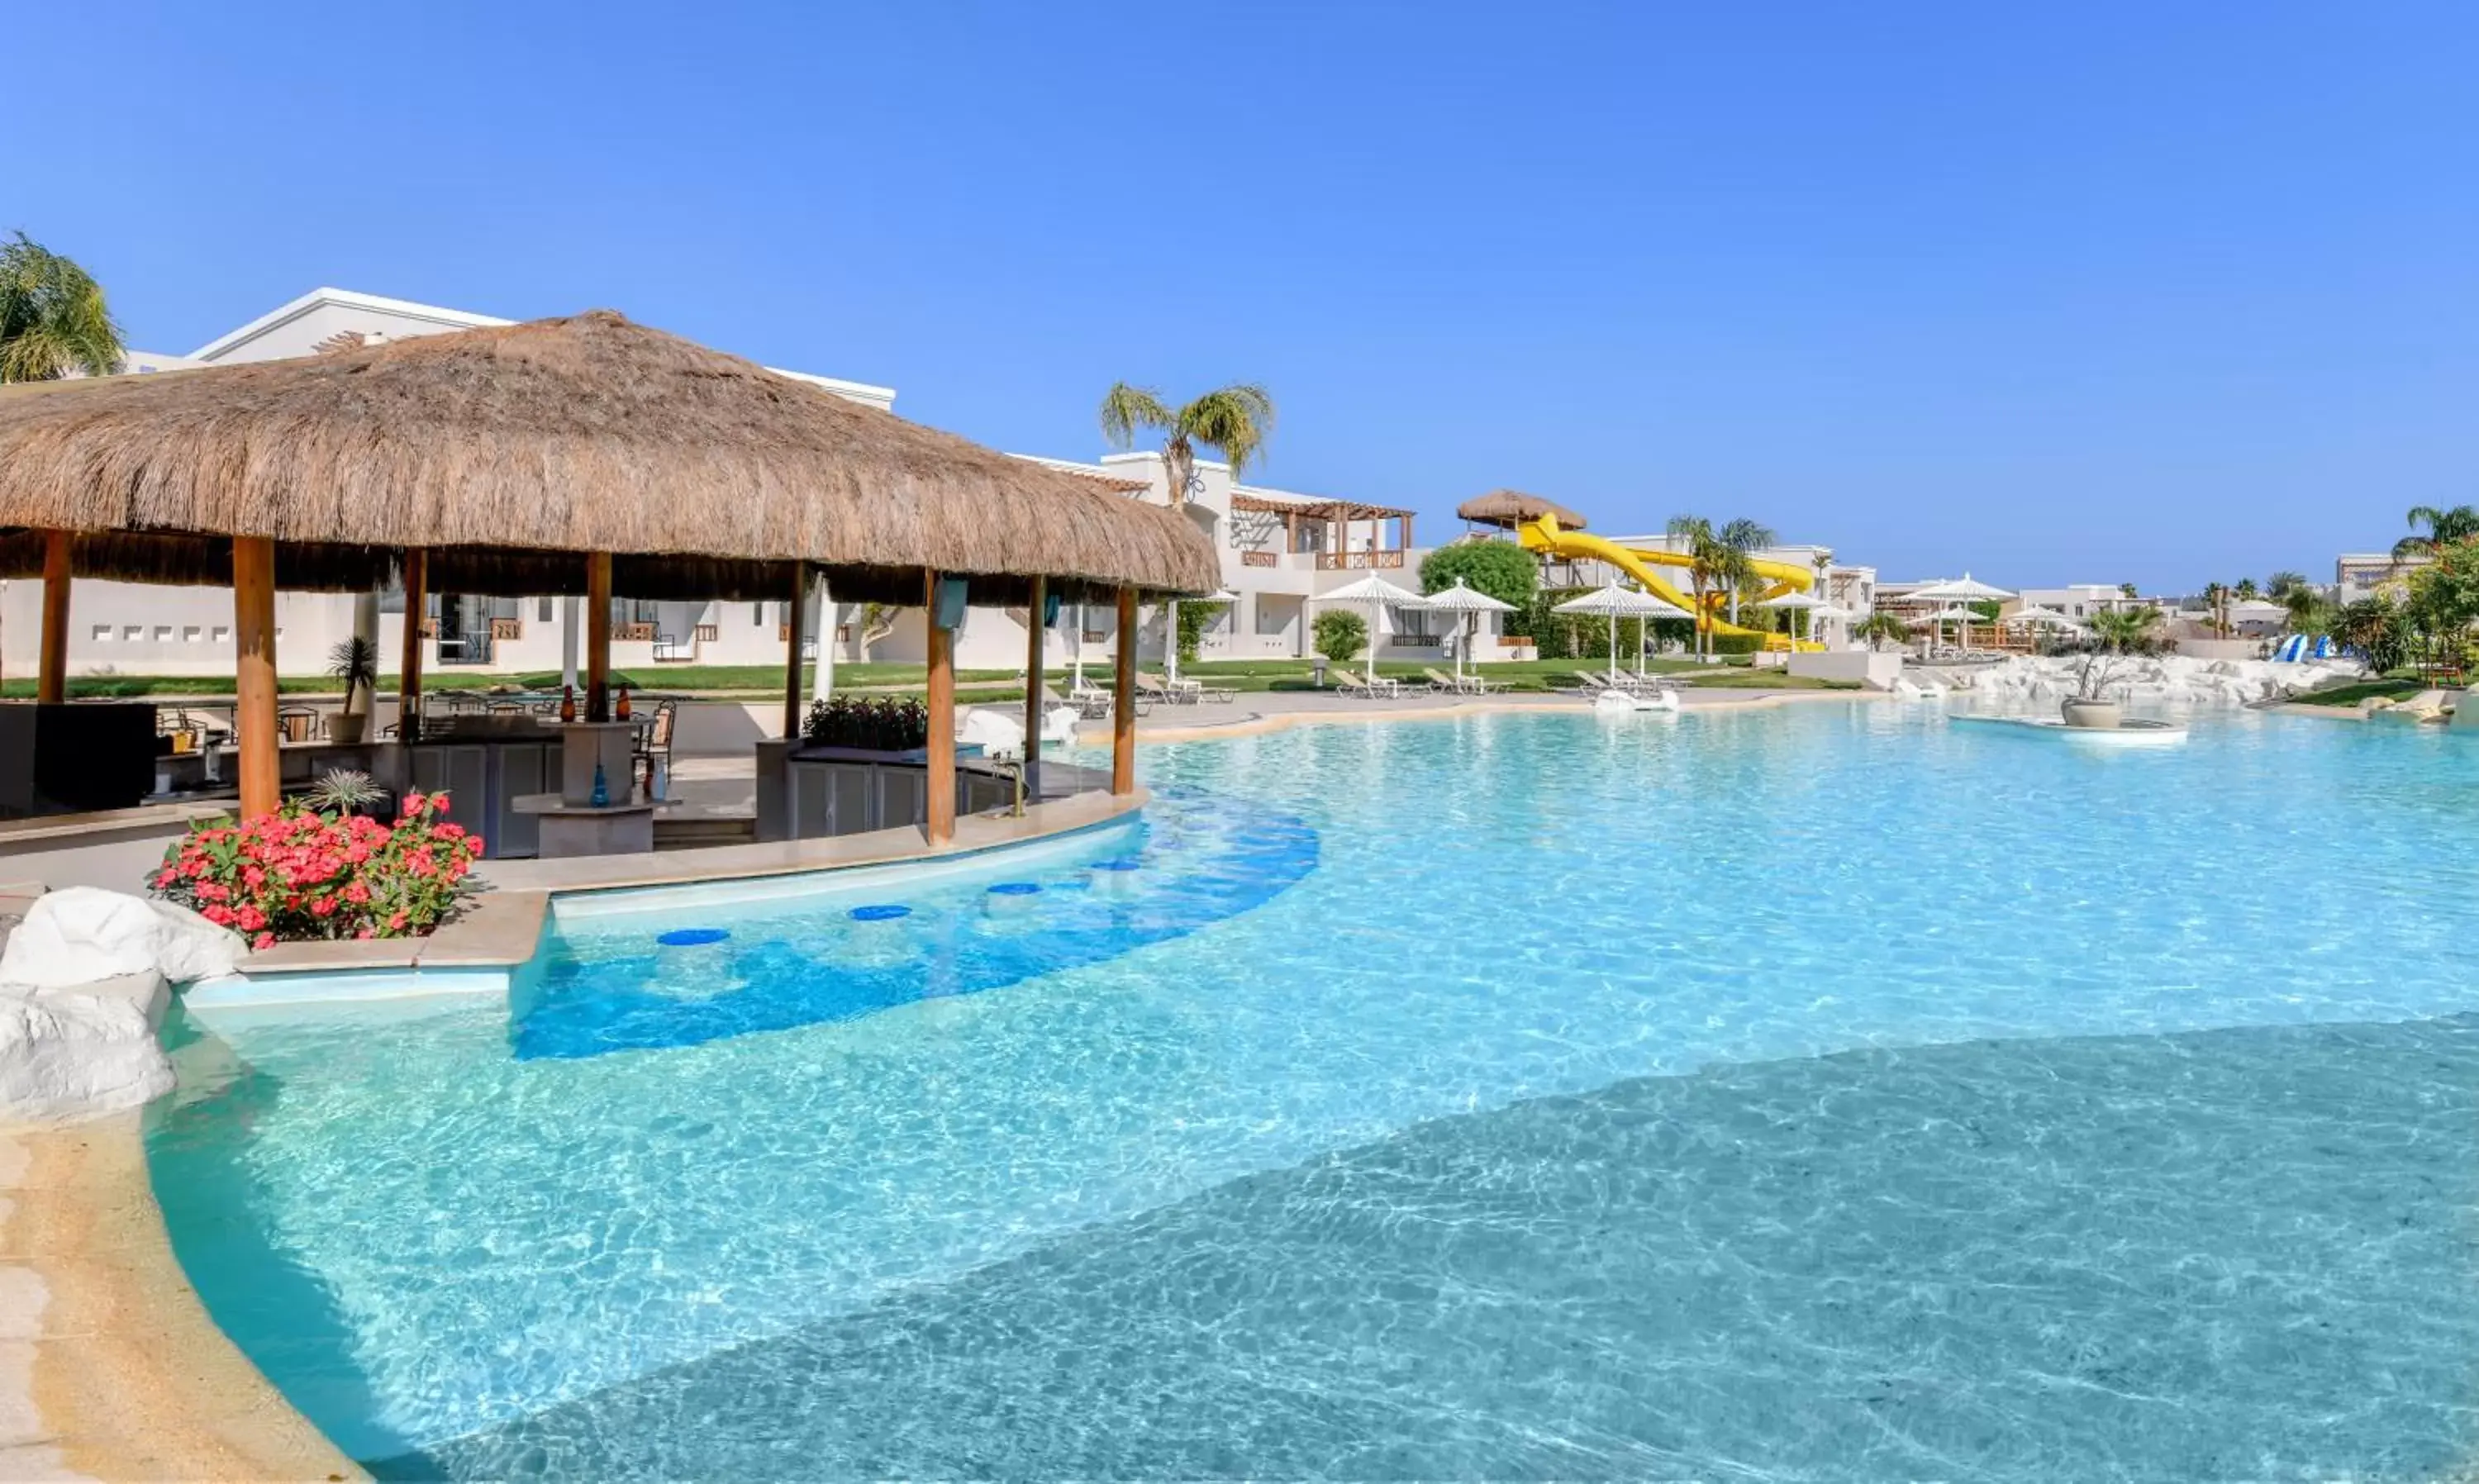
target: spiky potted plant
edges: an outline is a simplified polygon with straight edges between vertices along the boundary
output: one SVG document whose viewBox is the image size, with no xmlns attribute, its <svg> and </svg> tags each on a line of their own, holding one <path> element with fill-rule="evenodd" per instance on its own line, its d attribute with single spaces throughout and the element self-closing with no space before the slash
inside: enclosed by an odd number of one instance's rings
<svg viewBox="0 0 2479 1484">
<path fill-rule="evenodd" d="M 2075 671 L 2076 690 L 2061 703 L 2062 719 L 2068 728 L 2090 729 L 2118 729 L 2123 722 L 2122 703 L 2112 697 L 2109 690 L 2115 678 L 2116 664 L 2112 657 L 2097 652 L 2085 655 Z"/>
<path fill-rule="evenodd" d="M 327 673 L 344 683 L 345 696 L 342 707 L 330 723 L 330 736 L 339 743 L 355 744 L 365 740 L 377 678 L 375 645 L 358 634 L 338 643 L 330 652 Z"/>
</svg>

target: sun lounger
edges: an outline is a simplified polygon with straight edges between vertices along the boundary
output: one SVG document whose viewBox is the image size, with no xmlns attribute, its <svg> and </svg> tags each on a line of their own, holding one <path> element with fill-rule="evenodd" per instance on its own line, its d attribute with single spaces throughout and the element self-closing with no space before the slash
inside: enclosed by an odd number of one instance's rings
<svg viewBox="0 0 2479 1484">
<path fill-rule="evenodd" d="M 1400 684 L 1392 678 L 1380 677 L 1372 682 L 1365 678 L 1358 673 L 1346 670 L 1335 670 L 1330 673 L 1342 694 L 1366 698 L 1390 699 L 1400 695 Z"/>
<path fill-rule="evenodd" d="M 1195 678 L 1183 678 L 1166 682 L 1173 699 L 1188 703 L 1228 704 L 1236 700 L 1237 688 L 1227 686 L 1210 686 Z"/>
</svg>

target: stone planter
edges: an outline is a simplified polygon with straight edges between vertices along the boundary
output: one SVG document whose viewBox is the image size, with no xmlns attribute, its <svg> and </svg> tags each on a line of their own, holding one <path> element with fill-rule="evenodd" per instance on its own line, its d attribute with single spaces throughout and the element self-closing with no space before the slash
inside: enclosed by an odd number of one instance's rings
<svg viewBox="0 0 2479 1484">
<path fill-rule="evenodd" d="M 2094 699 L 2067 699 L 2061 704 L 2063 723 L 2070 728 L 2099 729 L 2118 729 L 2124 715 L 2119 702 Z"/>
<path fill-rule="evenodd" d="M 339 744 L 357 745 L 365 740 L 370 721 L 369 713 L 339 711 L 328 719 L 329 739 Z"/>
</svg>

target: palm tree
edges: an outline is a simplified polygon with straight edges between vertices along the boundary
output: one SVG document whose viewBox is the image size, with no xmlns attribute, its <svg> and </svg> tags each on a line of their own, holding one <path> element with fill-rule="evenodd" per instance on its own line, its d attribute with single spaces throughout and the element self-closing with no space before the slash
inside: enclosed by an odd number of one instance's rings
<svg viewBox="0 0 2479 1484">
<path fill-rule="evenodd" d="M 1738 623 L 1740 590 L 1751 585 L 1754 575 L 1748 559 L 1754 551 L 1774 545 L 1778 538 L 1774 530 L 1753 520 L 1739 517 L 1725 524 L 1718 533 L 1720 542 L 1738 552 L 1741 560 L 1733 564 L 1733 585 L 1730 591 L 1730 621 Z"/>
<path fill-rule="evenodd" d="M 2131 600 L 2139 596 L 2136 586 L 2131 582 L 2124 582 L 2119 585 L 2119 592 L 2122 597 Z"/>
<path fill-rule="evenodd" d="M 2241 577 L 2235 585 L 2233 592 L 2238 601 L 2251 601 L 2257 597 L 2259 591 L 2255 582 L 2251 577 Z"/>
<path fill-rule="evenodd" d="M 2421 505 L 2408 510 L 2407 521 L 2414 533 L 2398 540 L 2392 550 L 2393 557 L 2432 556 L 2438 548 L 2479 535 L 2479 507 L 2465 504 L 2445 509 Z M 2421 525 L 2427 527 L 2425 534 L 2417 533 Z"/>
<path fill-rule="evenodd" d="M 1198 445 L 1218 450 L 1229 463 L 1235 480 L 1263 455 L 1275 424 L 1275 407 L 1265 388 L 1251 384 L 1235 384 L 1206 393 L 1174 410 L 1153 391 L 1118 381 L 1108 391 L 1098 413 L 1102 430 L 1114 448 L 1132 448 L 1138 429 L 1157 429 L 1165 434 L 1163 448 L 1172 505 L 1184 504 L 1188 497 Z"/>
<path fill-rule="evenodd" d="M 2267 580 L 2265 590 L 2268 597 L 2275 601 L 2287 601 L 2291 593 L 2310 586 L 2305 575 L 2293 571 L 2284 570 L 2273 573 Z"/>
<path fill-rule="evenodd" d="M 2312 634 L 2324 628 L 2330 622 L 2331 607 L 2322 592 L 2302 579 L 2296 583 L 2276 589 L 2274 595 L 2287 611 L 2289 627 L 2293 633 Z M 2282 574 L 2275 576 L 2291 576 L 2295 574 Z"/>
<path fill-rule="evenodd" d="M 1690 564 L 1688 569 L 1693 601 L 1698 658 L 1704 658 L 1708 652 L 1711 613 L 1707 593 L 1717 594 L 1735 584 L 1737 553 L 1721 539 L 1708 520 L 1700 516 L 1681 515 L 1673 517 L 1667 526 L 1669 535 L 1681 541 Z"/>
<path fill-rule="evenodd" d="M 1853 636 L 1868 643 L 1872 651 L 1880 649 L 1880 639 L 1905 643 L 1909 636 L 1908 625 L 1901 618 L 1890 612 L 1878 610 L 1871 613 L 1855 625 L 1852 630 Z"/>
<path fill-rule="evenodd" d="M 2149 604 L 2130 609 L 2102 609 L 2090 615 L 2090 624 L 2097 641 L 2103 648 L 2122 653 L 2134 652 L 2146 647 L 2162 617 L 2159 610 Z"/>
<path fill-rule="evenodd" d="M 0 246 L 0 383 L 55 380 L 78 371 L 97 377 L 116 373 L 124 358 L 124 345 L 100 286 L 73 261 L 48 251 L 19 232 Z"/>
</svg>

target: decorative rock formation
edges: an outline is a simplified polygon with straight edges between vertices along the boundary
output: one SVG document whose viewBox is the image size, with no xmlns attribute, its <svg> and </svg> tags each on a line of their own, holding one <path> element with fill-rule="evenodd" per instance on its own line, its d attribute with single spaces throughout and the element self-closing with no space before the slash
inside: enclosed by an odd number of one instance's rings
<svg viewBox="0 0 2479 1484">
<path fill-rule="evenodd" d="M 241 937 L 183 908 L 95 888 L 68 888 L 37 898 L 0 953 L 0 1120 L 70 1123 L 138 1106 L 172 1088 L 175 1075 L 155 1036 L 168 998 L 166 983 L 230 973 L 244 950 Z"/>
</svg>

